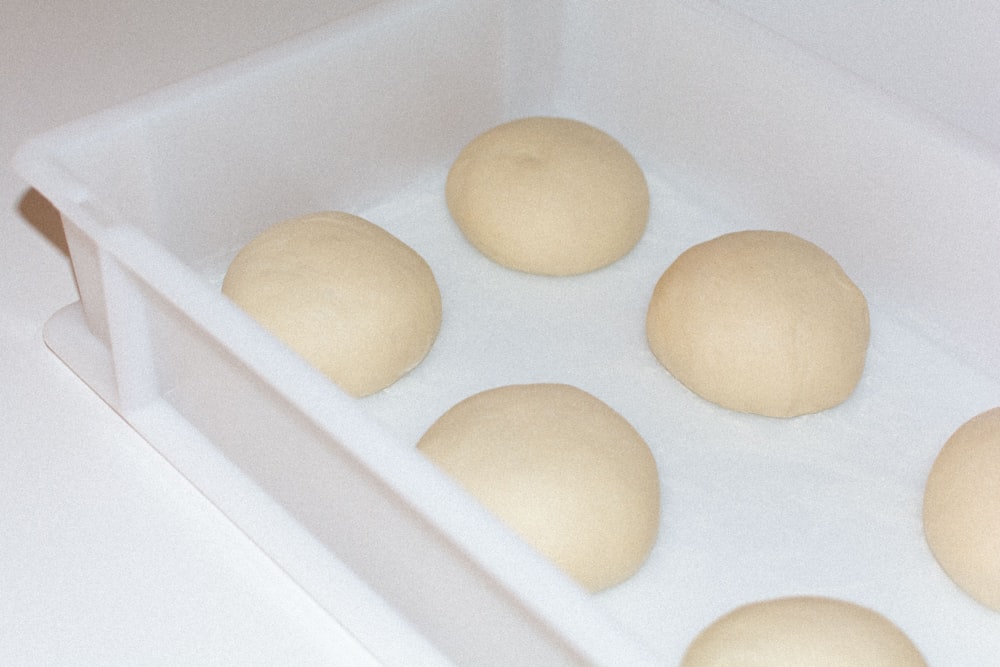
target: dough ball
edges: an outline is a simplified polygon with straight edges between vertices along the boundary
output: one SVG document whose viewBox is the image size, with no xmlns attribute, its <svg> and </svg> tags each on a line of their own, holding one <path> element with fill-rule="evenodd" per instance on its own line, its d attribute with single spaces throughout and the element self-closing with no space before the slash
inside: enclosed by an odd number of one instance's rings
<svg viewBox="0 0 1000 667">
<path fill-rule="evenodd" d="M 473 139 L 460 153 L 448 173 L 445 196 L 451 214 L 468 240 L 486 256 L 506 267 L 536 274 L 567 275 L 584 273 L 610 264 L 628 253 L 644 233 L 649 213 L 649 195 L 644 174 L 629 152 L 615 139 L 588 124 L 564 118 L 530 117 L 502 124 Z"/>
<path fill-rule="evenodd" d="M 773 231 L 744 231 L 724 235 L 689 248 L 665 271 L 654 288 L 647 315 L 647 338 L 653 354 L 676 379 L 703 398 L 730 409 L 774 417 L 790 417 L 824 410 L 845 401 L 859 382 L 865 363 L 869 339 L 869 313 L 865 297 L 831 256 L 815 245 L 789 233 Z"/>
<path fill-rule="evenodd" d="M 944 570 L 958 586 L 979 602 L 996 611 L 1000 611 L 1000 408 L 994 408 L 973 418 L 960 427 L 944 444 L 930 471 L 925 489 L 923 509 L 923 520 L 926 539 L 934 555 Z"/>
<path fill-rule="evenodd" d="M 738 608 L 722 617 L 703 631 L 690 645 L 682 661 L 682 667 L 855 667 L 924 667 L 926 663 L 919 652 L 906 635 L 886 618 L 871 610 L 845 601 L 819 597 L 789 597 L 754 603 Z"/>
<path fill-rule="evenodd" d="M 424 358 L 436 338 L 441 322 L 441 297 L 430 267 L 415 251 L 383 229 L 362 218 L 342 212 L 322 212 L 287 220 L 273 225 L 242 248 L 228 268 L 221 291 L 276 336 L 351 395 L 369 395 L 395 382 Z"/>
<path fill-rule="evenodd" d="M 439 418 L 418 442 L 419 449 L 543 555 L 585 587 L 594 592 L 623 582 L 639 569 L 654 544 L 658 530 L 660 501 L 658 475 L 654 459 L 644 440 L 622 416 L 595 397 L 575 387 L 561 384 L 510 385 L 481 392 L 460 402 Z"/>
</svg>

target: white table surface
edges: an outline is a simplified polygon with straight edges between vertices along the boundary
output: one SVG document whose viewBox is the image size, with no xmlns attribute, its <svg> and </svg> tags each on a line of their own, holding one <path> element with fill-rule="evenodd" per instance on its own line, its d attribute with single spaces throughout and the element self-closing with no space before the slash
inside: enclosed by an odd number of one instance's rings
<svg viewBox="0 0 1000 667">
<path fill-rule="evenodd" d="M 366 653 L 43 345 L 42 325 L 57 309 L 78 299 L 58 215 L 14 173 L 9 163 L 16 147 L 29 136 L 319 24 L 345 11 L 348 2 L 264 1 L 230 3 L 183 0 L 168 3 L 7 0 L 0 9 L 0 333 L 0 583 L 0 665 L 262 665 L 372 664 Z"/>
</svg>

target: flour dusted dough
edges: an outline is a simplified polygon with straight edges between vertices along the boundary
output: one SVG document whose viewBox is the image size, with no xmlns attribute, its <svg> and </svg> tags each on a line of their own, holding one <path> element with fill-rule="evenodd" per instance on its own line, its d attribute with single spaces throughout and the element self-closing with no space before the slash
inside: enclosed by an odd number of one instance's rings
<svg viewBox="0 0 1000 667">
<path fill-rule="evenodd" d="M 659 479 L 654 459 L 644 440 L 624 418 L 600 400 L 578 388 L 561 384 L 508 385 L 478 393 L 455 405 L 435 422 L 418 443 L 419 449 L 546 557 L 592 592 L 606 588 L 626 580 L 643 564 L 655 541 L 659 522 Z"/>
<path fill-rule="evenodd" d="M 221 291 L 267 329 L 355 397 L 371 394 L 393 383 L 422 360 L 434 342 L 441 324 L 441 298 L 430 267 L 414 250 L 384 230 L 362 218 L 342 212 L 322 212 L 287 220 L 271 226 L 242 249 L 228 268 Z"/>
<path fill-rule="evenodd" d="M 683 252 L 661 276 L 651 297 L 647 317 L 647 337 L 652 352 L 677 380 L 699 395 L 726 408 L 775 417 L 789 417 L 820 411 L 841 403 L 851 394 L 863 373 L 869 340 L 869 313 L 865 297 L 831 256 L 815 245 L 790 233 L 752 230 L 727 234 L 694 246 Z"/>
<path fill-rule="evenodd" d="M 974 417 L 957 429 L 941 449 L 929 473 L 924 495 L 923 518 L 926 540 L 941 566 L 957 585 L 975 599 L 993 610 L 1000 611 L 1000 408 L 995 408 Z"/>
<path fill-rule="evenodd" d="M 581 274 L 607 265 L 627 254 L 643 234 L 649 214 L 649 195 L 644 174 L 629 152 L 615 139 L 588 124 L 565 118 L 529 117 L 502 124 L 477 137 L 462 150 L 449 171 L 446 186 L 446 198 L 450 213 L 468 240 L 485 255 L 507 267 L 531 273 L 551 275 Z"/>
<path fill-rule="evenodd" d="M 739 608 L 725 615 L 707 628 L 691 643 L 683 659 L 681 667 L 871 667 L 924 667 L 926 663 L 920 653 L 905 634 L 886 618 L 872 610 L 844 601 L 819 597 L 788 597 L 754 603 Z"/>
</svg>

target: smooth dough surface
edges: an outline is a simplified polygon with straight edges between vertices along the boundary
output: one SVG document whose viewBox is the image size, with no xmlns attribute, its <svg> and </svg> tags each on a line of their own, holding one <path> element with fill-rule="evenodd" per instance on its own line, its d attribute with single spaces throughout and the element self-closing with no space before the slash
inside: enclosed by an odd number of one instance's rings
<svg viewBox="0 0 1000 667">
<path fill-rule="evenodd" d="M 432 425 L 418 443 L 418 448 L 530 544 L 590 591 L 602 590 L 626 580 L 641 567 L 657 538 L 660 510 L 659 479 L 655 461 L 645 441 L 623 416 L 595 397 L 575 387 L 562 384 L 508 385 L 478 393 L 456 404 Z"/>
<path fill-rule="evenodd" d="M 944 570 L 958 586 L 976 600 L 993 610 L 1000 611 L 1000 408 L 994 408 L 974 417 L 957 429 L 941 449 L 930 471 L 925 489 L 923 509 L 923 520 L 926 539 L 934 555 Z"/>
<path fill-rule="evenodd" d="M 703 631 L 690 645 L 682 661 L 682 667 L 885 667 L 924 667 L 926 663 L 918 650 L 900 629 L 883 616 L 869 609 L 849 602 L 829 598 L 804 596 L 774 599 L 745 605 L 723 616 Z"/>
<path fill-rule="evenodd" d="M 252 317 L 354 397 L 371 394 L 395 382 L 424 358 L 437 336 L 441 321 L 441 296 L 431 268 L 414 250 L 380 227 L 360 217 L 341 212 L 320 212 L 280 222 L 270 227 L 241 249 L 228 268 L 221 290 Z"/>
<path fill-rule="evenodd" d="M 653 354 L 676 379 L 704 398 L 729 409 L 774 417 L 790 417 L 824 410 L 843 402 L 853 391 L 863 374 L 869 341 L 869 311 L 865 297 L 829 253 L 792 233 L 752 230 L 726 234 L 687 249 L 668 267 L 654 288 L 647 315 L 647 338 Z"/>
<path fill-rule="evenodd" d="M 610 264 L 627 254 L 643 235 L 649 215 L 649 195 L 645 175 L 630 153 L 618 141 L 597 128 L 576 120 L 552 117 L 529 117 L 502 124 L 480 135 L 463 148 L 450 169 L 446 183 L 446 201 L 452 216 L 467 239 L 486 256 L 507 267 L 536 274 L 569 275 L 584 273 Z"/>
</svg>

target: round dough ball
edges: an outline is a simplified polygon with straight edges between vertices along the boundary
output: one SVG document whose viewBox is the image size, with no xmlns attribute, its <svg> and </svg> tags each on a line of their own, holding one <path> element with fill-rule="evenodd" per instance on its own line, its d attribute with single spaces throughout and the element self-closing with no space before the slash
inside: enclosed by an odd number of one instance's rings
<svg viewBox="0 0 1000 667">
<path fill-rule="evenodd" d="M 506 267 L 537 274 L 568 275 L 584 273 L 610 264 L 628 253 L 644 233 L 649 213 L 649 195 L 644 174 L 629 152 L 615 139 L 588 124 L 564 118 L 530 117 L 502 124 L 473 139 L 460 153 L 448 173 L 445 196 L 450 212 L 467 239 L 486 256 Z"/>
<path fill-rule="evenodd" d="M 958 586 L 976 600 L 993 610 L 1000 611 L 1000 408 L 994 408 L 973 418 L 960 427 L 945 443 L 933 464 L 926 483 L 923 508 L 923 522 L 926 539 L 934 555 L 944 570 Z"/>
<path fill-rule="evenodd" d="M 660 502 L 658 473 L 654 459 L 644 440 L 623 417 L 600 400 L 576 387 L 560 384 L 504 385 L 466 398 L 441 416 L 421 438 L 418 448 L 531 545 L 588 590 L 597 591 L 624 581 L 638 570 L 652 549 L 658 531 Z"/>
<path fill-rule="evenodd" d="M 728 409 L 774 417 L 789 417 L 821 411 L 841 403 L 852 393 L 864 370 L 869 338 L 869 313 L 865 297 L 833 258 L 817 246 L 790 233 L 754 230 L 727 234 L 689 248 L 665 271 L 654 288 L 647 315 L 647 338 L 653 354 L 676 379 L 700 396 Z"/>
<path fill-rule="evenodd" d="M 266 328 L 352 396 L 369 395 L 395 382 L 424 358 L 436 338 L 441 322 L 441 296 L 430 267 L 414 250 L 383 229 L 362 218 L 342 212 L 322 212 L 287 220 L 271 226 L 241 249 L 228 268 L 221 291 Z"/>
<path fill-rule="evenodd" d="M 926 663 L 920 653 L 905 634 L 882 615 L 852 603 L 823 597 L 788 597 L 748 604 L 726 614 L 703 631 L 690 645 L 682 661 L 682 667 L 822 667 L 924 667 Z"/>
</svg>

